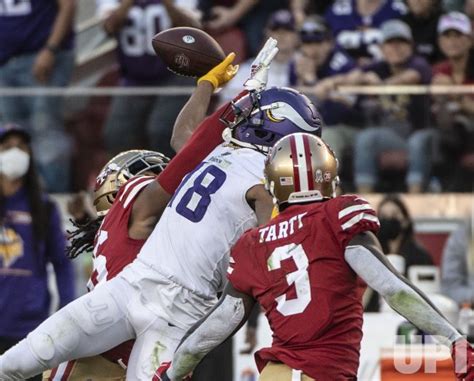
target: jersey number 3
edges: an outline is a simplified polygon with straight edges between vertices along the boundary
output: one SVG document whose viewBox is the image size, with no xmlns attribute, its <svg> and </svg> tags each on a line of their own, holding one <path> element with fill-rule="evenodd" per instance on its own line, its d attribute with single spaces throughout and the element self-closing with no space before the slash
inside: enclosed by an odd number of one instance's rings
<svg viewBox="0 0 474 381">
<path fill-rule="evenodd" d="M 308 258 L 301 244 L 289 244 L 277 248 L 273 251 L 268 260 L 268 271 L 280 269 L 282 261 L 291 258 L 297 267 L 296 271 L 286 274 L 286 279 L 289 286 L 294 284 L 297 297 L 293 299 L 288 300 L 286 294 L 281 295 L 275 298 L 277 305 L 277 309 L 282 315 L 287 316 L 298 314 L 303 312 L 309 304 L 311 300 L 311 290 L 308 271 L 307 270 L 309 263 Z"/>
</svg>

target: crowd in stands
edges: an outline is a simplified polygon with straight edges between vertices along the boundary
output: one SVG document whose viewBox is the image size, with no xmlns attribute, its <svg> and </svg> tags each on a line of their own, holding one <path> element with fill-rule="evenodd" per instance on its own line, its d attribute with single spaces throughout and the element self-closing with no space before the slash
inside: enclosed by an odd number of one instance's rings
<svg viewBox="0 0 474 381">
<path fill-rule="evenodd" d="M 417 193 L 429 191 L 471 191 L 474 166 L 474 93 L 418 94 L 402 92 L 400 85 L 468 85 L 474 83 L 474 51 L 473 46 L 474 0 L 345 0 L 327 1 L 293 0 L 97 0 L 96 13 L 109 37 L 117 41 L 118 86 L 193 86 L 193 79 L 176 76 L 157 58 L 151 46 L 151 36 L 172 26 L 190 26 L 202 28 L 214 36 L 227 52 L 235 51 L 241 66 L 239 75 L 218 96 L 219 103 L 237 94 L 254 56 L 268 36 L 277 38 L 280 51 L 272 65 L 269 85 L 302 87 L 307 95 L 317 104 L 325 122 L 323 136 L 339 157 L 343 190 L 365 192 L 393 190 Z M 74 67 L 74 8 L 71 1 L 55 1 L 7 2 L 0 7 L 0 87 L 68 86 Z M 30 131 L 39 169 L 48 192 L 61 192 L 88 187 L 85 183 L 71 182 L 76 170 L 94 171 L 93 165 L 86 168 L 70 168 L 73 157 L 84 153 L 81 142 L 71 138 L 70 115 L 64 115 L 62 97 L 40 96 L 3 96 L 0 100 L 0 123 L 16 123 Z M 114 96 L 102 111 L 102 121 L 80 126 L 99 136 L 104 153 L 102 161 L 122 150 L 139 147 L 154 149 L 172 157 L 173 152 L 169 144 L 173 123 L 187 96 Z M 381 95 L 360 95 L 338 92 L 341 85 L 396 86 L 392 93 Z M 79 118 L 87 118 L 88 108 L 81 111 Z"/>
</svg>

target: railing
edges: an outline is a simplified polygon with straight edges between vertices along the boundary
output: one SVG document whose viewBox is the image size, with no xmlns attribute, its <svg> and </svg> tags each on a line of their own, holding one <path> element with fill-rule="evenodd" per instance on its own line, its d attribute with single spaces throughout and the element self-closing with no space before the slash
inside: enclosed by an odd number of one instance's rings
<svg viewBox="0 0 474 381">
<path fill-rule="evenodd" d="M 0 88 L 0 96 L 90 96 L 105 96 L 128 95 L 132 96 L 157 95 L 189 95 L 194 91 L 195 87 L 166 87 L 159 86 L 155 87 L 48 87 L 26 87 L 18 88 L 6 87 Z M 410 85 L 406 86 L 398 85 L 389 85 L 385 86 L 342 86 L 338 87 L 337 92 L 342 94 L 353 95 L 385 95 L 396 94 L 427 95 L 474 94 L 474 85 Z M 314 93 L 313 87 L 298 87 L 297 89 L 305 93 L 310 94 Z M 236 93 L 243 88 L 235 87 Z"/>
</svg>

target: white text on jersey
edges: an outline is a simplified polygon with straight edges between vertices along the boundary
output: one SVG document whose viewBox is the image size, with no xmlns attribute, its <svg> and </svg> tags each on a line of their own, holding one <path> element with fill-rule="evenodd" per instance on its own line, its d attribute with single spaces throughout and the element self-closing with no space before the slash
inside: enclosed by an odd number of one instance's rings
<svg viewBox="0 0 474 381">
<path fill-rule="evenodd" d="M 260 237 L 260 242 L 267 242 L 274 241 L 278 239 L 286 238 L 291 235 L 295 232 L 295 222 L 298 221 L 296 229 L 301 229 L 303 226 L 302 218 L 307 214 L 306 212 L 293 216 L 289 220 L 285 221 L 259 229 Z"/>
</svg>

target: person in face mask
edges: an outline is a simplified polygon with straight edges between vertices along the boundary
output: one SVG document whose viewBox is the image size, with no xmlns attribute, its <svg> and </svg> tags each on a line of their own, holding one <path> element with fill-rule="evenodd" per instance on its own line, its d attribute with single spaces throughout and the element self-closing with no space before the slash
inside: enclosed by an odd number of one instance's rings
<svg viewBox="0 0 474 381">
<path fill-rule="evenodd" d="M 381 201 L 378 206 L 377 212 L 380 223 L 380 229 L 377 235 L 385 254 L 397 254 L 403 257 L 405 261 L 405 268 L 404 275 L 407 276 L 409 268 L 413 265 L 433 265 L 432 259 L 428 252 L 415 239 L 413 227 L 413 221 L 407 208 L 403 201 L 398 195 L 388 194 Z M 365 312 L 374 312 L 379 311 L 379 297 L 377 293 L 373 292 L 369 292 L 366 297 L 365 308 Z"/>
<path fill-rule="evenodd" d="M 378 214 L 380 221 L 380 229 L 378 236 L 385 254 L 397 254 L 403 256 L 406 264 L 405 271 L 406 276 L 409 266 L 416 265 L 433 265 L 432 259 L 428 252 L 417 242 L 414 236 L 413 222 L 406 206 L 398 195 L 387 195 L 380 203 L 378 207 Z"/>
<path fill-rule="evenodd" d="M 29 134 L 18 125 L 8 125 L 0 128 L 0 312 L 0 355 L 18 342 L 48 317 L 50 305 L 50 296 L 47 285 L 47 264 L 52 263 L 55 273 L 61 307 L 72 301 L 75 295 L 73 283 L 74 278 L 72 265 L 65 255 L 65 237 L 61 225 L 61 220 L 57 207 L 41 190 L 32 155 Z M 31 380 L 42 380 L 38 377 Z"/>
</svg>

